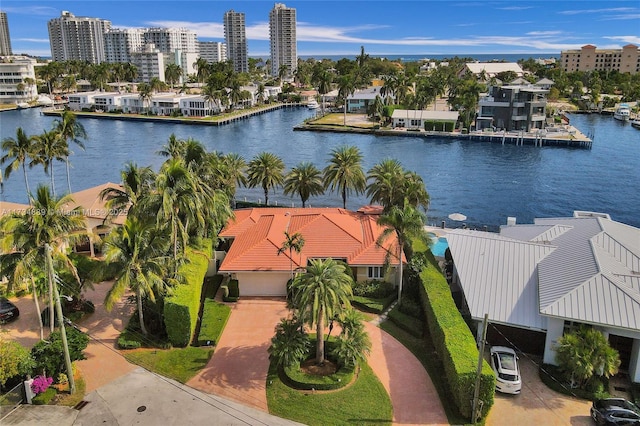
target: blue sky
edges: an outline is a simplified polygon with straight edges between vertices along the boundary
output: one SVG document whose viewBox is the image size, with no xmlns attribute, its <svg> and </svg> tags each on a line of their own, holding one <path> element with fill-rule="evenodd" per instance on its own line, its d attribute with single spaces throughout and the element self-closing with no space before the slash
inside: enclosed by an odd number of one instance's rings
<svg viewBox="0 0 640 426">
<path fill-rule="evenodd" d="M 408 54 L 427 55 L 513 53 L 526 53 L 532 56 L 548 53 L 557 55 L 564 50 L 592 43 L 600 48 L 618 48 L 629 43 L 640 45 L 640 2 L 636 0 L 591 1 L 587 0 L 541 1 L 375 1 L 377 0 L 323 1 L 285 1 L 286 6 L 297 8 L 298 55 L 357 55 L 361 45 L 371 55 L 397 55 Z M 268 12 L 274 6 L 274 1 L 245 1 L 81 0 L 56 1 L 38 0 L 2 0 L 0 8 L 7 13 L 13 52 L 50 56 L 47 21 L 60 15 L 60 11 L 67 10 L 78 16 L 96 17 L 110 20 L 113 27 L 185 27 L 196 31 L 200 40 L 224 41 L 222 15 L 229 9 L 245 13 L 250 56 L 269 56 Z"/>
</svg>

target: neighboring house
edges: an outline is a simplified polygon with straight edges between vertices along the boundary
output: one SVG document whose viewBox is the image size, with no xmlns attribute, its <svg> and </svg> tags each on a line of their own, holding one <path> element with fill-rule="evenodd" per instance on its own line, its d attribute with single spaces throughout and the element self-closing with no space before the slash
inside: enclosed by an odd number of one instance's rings
<svg viewBox="0 0 640 426">
<path fill-rule="evenodd" d="M 108 112 L 121 109 L 121 99 L 124 94 L 118 93 L 101 93 L 92 97 L 96 110 Z"/>
<path fill-rule="evenodd" d="M 454 129 L 459 116 L 458 111 L 444 111 L 422 110 L 407 110 L 395 109 L 392 116 L 393 127 L 425 129 L 425 124 L 429 124 L 431 128 L 426 128 L 426 130 L 433 131 L 446 131 L 446 129 Z"/>
<path fill-rule="evenodd" d="M 476 130 L 493 127 L 510 131 L 524 130 L 529 132 L 533 129 L 540 129 L 544 128 L 547 101 L 546 96 L 549 91 L 532 85 L 520 86 L 510 86 L 492 86 L 488 95 L 480 98 L 479 103 L 479 112 L 476 118 Z"/>
<path fill-rule="evenodd" d="M 550 90 L 553 85 L 555 84 L 554 81 L 547 78 L 543 78 L 535 83 L 534 85 L 537 87 L 542 88 L 540 89 Z"/>
<path fill-rule="evenodd" d="M 68 108 L 73 111 L 80 111 L 84 108 L 90 108 L 95 105 L 94 97 L 99 96 L 104 96 L 109 94 L 116 95 L 118 94 L 116 92 L 112 93 L 108 93 L 97 91 L 93 91 L 89 92 L 80 92 L 68 95 Z"/>
<path fill-rule="evenodd" d="M 611 220 L 608 214 L 575 211 L 573 217 L 561 218 L 535 219 L 534 224 L 516 225 L 514 218 L 509 225 L 501 227 L 500 234 L 468 230 L 455 230 L 447 234 L 453 266 L 451 287 L 454 294 L 462 294 L 462 307 L 479 324 L 487 313 L 491 324 L 490 331 L 502 328 L 501 332 L 492 337 L 502 344 L 504 335 L 512 336 L 510 341 L 525 350 L 535 342 L 541 347 L 545 363 L 555 364 L 555 346 L 562 335 L 583 324 L 601 331 L 619 353 L 622 362 L 620 369 L 628 373 L 632 382 L 640 382 L 640 229 Z"/>
<path fill-rule="evenodd" d="M 37 63 L 35 59 L 23 56 L 9 56 L 0 58 L 0 104 L 18 104 L 35 100 L 38 96 L 36 81 L 35 67 Z"/>
<path fill-rule="evenodd" d="M 375 243 L 384 229 L 375 223 L 381 210 L 376 208 L 364 208 L 356 212 L 337 208 L 254 208 L 235 211 L 235 219 L 230 220 L 219 236 L 227 240 L 229 247 L 219 268 L 218 273 L 231 275 L 239 281 L 241 296 L 286 296 L 286 284 L 293 270 L 306 267 L 310 259 L 331 258 L 344 261 L 350 266 L 356 281 L 371 279 L 384 279 L 396 283 L 395 267 L 390 269 L 385 278 L 385 259 L 389 249 L 393 253 L 397 252 L 397 239 L 390 237 L 383 247 Z M 290 259 L 288 250 L 278 256 L 278 250 L 284 243 L 286 229 L 291 234 L 300 233 L 306 242 L 300 254 L 293 252 Z M 390 264 L 397 264 L 397 258 L 391 257 Z"/>
<path fill-rule="evenodd" d="M 362 90 L 356 90 L 354 93 L 347 96 L 347 112 L 352 113 L 367 113 L 369 107 L 374 101 L 377 96 L 380 96 L 383 100 L 392 95 L 381 96 L 380 92 L 383 87 L 372 87 Z"/>
<path fill-rule="evenodd" d="M 474 62 L 472 63 L 466 63 L 464 68 L 457 74 L 459 78 L 469 74 L 472 74 L 481 80 L 484 75 L 485 82 L 501 73 L 511 71 L 515 73 L 517 77 L 524 77 L 524 72 L 520 66 L 516 63 L 502 62 Z"/>
</svg>

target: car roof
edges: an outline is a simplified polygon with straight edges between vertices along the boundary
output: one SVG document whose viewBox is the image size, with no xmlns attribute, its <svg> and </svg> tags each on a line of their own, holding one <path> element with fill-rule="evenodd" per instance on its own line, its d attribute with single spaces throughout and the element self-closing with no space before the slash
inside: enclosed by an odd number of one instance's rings
<svg viewBox="0 0 640 426">
<path fill-rule="evenodd" d="M 502 352 L 511 354 L 515 355 L 515 351 L 512 349 L 508 347 L 500 346 L 495 346 L 491 347 L 491 352 Z"/>
</svg>

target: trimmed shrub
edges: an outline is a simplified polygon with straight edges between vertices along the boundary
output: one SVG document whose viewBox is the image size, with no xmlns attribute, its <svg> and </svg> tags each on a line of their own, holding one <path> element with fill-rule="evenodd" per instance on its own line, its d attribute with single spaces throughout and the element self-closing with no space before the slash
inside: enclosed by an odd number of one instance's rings
<svg viewBox="0 0 640 426">
<path fill-rule="evenodd" d="M 354 296 L 361 296 L 371 298 L 376 298 L 380 299 L 385 298 L 390 295 L 395 293 L 395 286 L 392 284 L 384 281 L 378 280 L 368 280 L 366 281 L 361 281 L 354 283 L 353 288 L 353 292 Z"/>
<path fill-rule="evenodd" d="M 477 368 L 478 352 L 474 338 L 456 306 L 445 278 L 441 273 L 435 263 L 429 262 L 420 274 L 422 282 L 420 289 L 420 298 L 431 338 L 444 367 L 444 372 L 452 395 L 461 415 L 467 418 L 472 418 L 471 408 Z M 495 375 L 486 360 L 483 365 L 480 381 L 479 397 L 483 402 L 481 416 L 486 416 L 494 402 L 495 384 Z"/>
<path fill-rule="evenodd" d="M 299 365 L 284 367 L 279 370 L 281 379 L 287 385 L 295 389 L 302 390 L 332 390 L 339 389 L 349 384 L 353 379 L 355 372 L 355 368 L 340 367 L 336 373 L 328 376 L 321 376 L 305 374 L 301 369 Z"/>
<path fill-rule="evenodd" d="M 425 120 L 424 125 L 425 130 L 430 131 L 437 131 L 452 132 L 454 128 L 455 122 L 445 122 L 433 120 Z"/>
<path fill-rule="evenodd" d="M 359 296 L 354 296 L 351 300 L 352 305 L 364 311 L 374 313 L 380 314 L 390 306 L 396 298 L 397 296 L 394 290 L 394 293 L 384 298 L 377 299 L 375 298 L 370 298 Z"/>
<path fill-rule="evenodd" d="M 203 251 L 196 251 L 190 248 L 186 249 L 188 262 L 180 267 L 180 273 L 186 281 L 174 289 L 173 294 L 165 299 L 164 308 L 164 320 L 168 339 L 174 347 L 186 347 L 192 340 L 197 323 L 201 297 L 203 280 L 208 268 L 208 261 L 211 254 L 212 246 L 211 240 L 205 240 Z"/>
<path fill-rule="evenodd" d="M 141 340 L 141 336 L 130 331 L 125 329 L 118 338 L 117 343 L 119 349 L 136 349 L 142 346 Z"/>
<path fill-rule="evenodd" d="M 415 337 L 419 338 L 423 336 L 424 326 L 423 322 L 416 318 L 407 314 L 403 313 L 401 309 L 397 306 L 388 313 L 388 318 L 395 324 L 399 327 Z"/>
<path fill-rule="evenodd" d="M 238 302 L 240 294 L 239 293 L 239 284 L 237 279 L 233 279 L 228 282 L 228 285 L 222 286 L 223 292 L 224 290 L 223 297 L 223 302 Z"/>
<path fill-rule="evenodd" d="M 48 389 L 32 398 L 32 403 L 35 405 L 46 405 L 50 403 L 56 395 L 57 393 L 56 389 L 52 387 L 49 387 Z"/>
</svg>

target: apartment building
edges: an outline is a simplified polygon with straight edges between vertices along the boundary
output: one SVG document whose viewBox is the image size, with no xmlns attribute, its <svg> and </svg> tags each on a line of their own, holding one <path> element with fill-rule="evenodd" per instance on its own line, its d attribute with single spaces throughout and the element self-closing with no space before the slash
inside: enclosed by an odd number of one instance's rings
<svg viewBox="0 0 640 426">
<path fill-rule="evenodd" d="M 141 51 L 144 45 L 144 29 L 122 29 L 112 28 L 104 35 L 105 43 L 105 47 L 106 61 L 112 63 L 126 63 L 131 62 L 131 55 L 135 52 Z"/>
<path fill-rule="evenodd" d="M 292 76 L 297 68 L 297 49 L 296 26 L 296 9 L 286 7 L 286 5 L 277 2 L 274 7 L 270 12 L 269 19 L 270 41 L 271 65 L 271 76 L 278 76 L 281 65 L 287 67 L 287 76 Z"/>
<path fill-rule="evenodd" d="M 476 119 L 476 130 L 487 128 L 503 129 L 507 131 L 516 131 L 523 130 L 529 132 L 535 129 L 544 129 L 546 114 L 546 95 L 550 90 L 531 85 L 507 85 L 505 86 L 490 86 L 488 95 L 479 100 L 479 113 Z"/>
<path fill-rule="evenodd" d="M 136 66 L 138 73 L 137 81 L 149 83 L 153 77 L 160 79 L 161 81 L 165 81 L 165 55 L 157 49 L 153 43 L 145 44 L 143 50 L 131 53 L 131 63 Z"/>
<path fill-rule="evenodd" d="M 198 42 L 199 48 L 199 57 L 204 59 L 210 63 L 219 62 L 223 62 L 227 60 L 227 51 L 226 44 L 221 42 L 200 41 Z"/>
<path fill-rule="evenodd" d="M 587 45 L 583 46 L 578 50 L 569 50 L 561 52 L 560 64 L 565 72 L 588 71 L 617 71 L 621 73 L 626 73 L 635 74 L 640 72 L 640 54 L 638 46 L 633 44 L 629 44 L 619 49 L 598 49 L 593 45 Z"/>
<path fill-rule="evenodd" d="M 12 55 L 12 52 L 10 36 L 8 25 L 8 21 L 6 13 L 0 10 L 0 56 Z"/>
<path fill-rule="evenodd" d="M 233 62 L 234 71 L 239 72 L 248 72 L 248 56 L 246 35 L 245 26 L 245 14 L 240 12 L 236 12 L 232 10 L 226 11 L 223 18 L 224 26 L 225 40 L 227 48 L 227 57 Z"/>
<path fill-rule="evenodd" d="M 76 17 L 70 12 L 62 10 L 61 17 L 52 19 L 48 23 L 49 38 L 51 47 L 52 57 L 54 61 L 61 61 L 74 60 L 87 61 L 91 63 L 100 63 L 106 60 L 104 40 L 104 35 L 111 27 L 110 21 L 97 18 L 83 17 Z"/>
<path fill-rule="evenodd" d="M 22 56 L 6 56 L 0 62 L 0 104 L 18 104 L 34 100 L 38 97 L 36 82 L 36 77 L 34 68 L 37 61 L 33 58 Z"/>
</svg>

